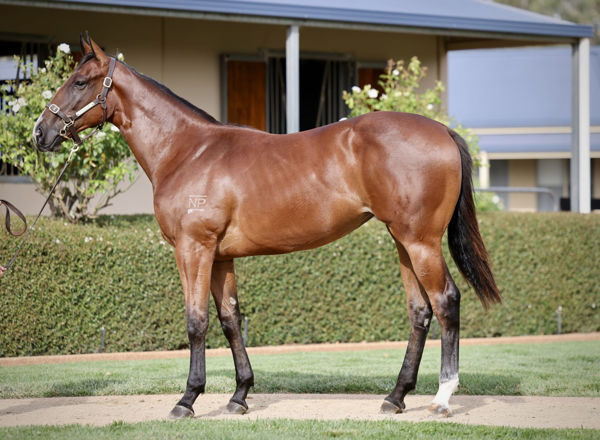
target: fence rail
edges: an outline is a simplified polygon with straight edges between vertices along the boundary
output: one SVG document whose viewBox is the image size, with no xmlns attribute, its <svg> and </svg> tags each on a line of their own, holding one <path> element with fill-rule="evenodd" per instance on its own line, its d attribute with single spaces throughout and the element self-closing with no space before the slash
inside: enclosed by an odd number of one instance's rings
<svg viewBox="0 0 600 440">
<path fill-rule="evenodd" d="M 553 204 L 553 211 L 559 211 L 559 201 L 556 197 L 554 193 L 548 188 L 538 187 L 513 187 L 495 186 L 484 188 L 476 188 L 473 190 L 480 192 L 505 193 L 530 193 L 545 194 L 549 196 Z"/>
</svg>

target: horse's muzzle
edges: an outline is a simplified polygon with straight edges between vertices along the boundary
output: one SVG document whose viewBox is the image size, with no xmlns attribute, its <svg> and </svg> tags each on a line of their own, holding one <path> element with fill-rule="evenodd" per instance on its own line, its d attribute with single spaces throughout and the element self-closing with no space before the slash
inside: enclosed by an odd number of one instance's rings
<svg viewBox="0 0 600 440">
<path fill-rule="evenodd" d="M 52 141 L 48 143 L 44 143 L 43 135 L 39 140 L 34 134 L 34 142 L 37 149 L 41 152 L 55 152 L 59 150 L 61 145 L 64 140 L 63 136 L 57 135 L 55 136 Z"/>
</svg>

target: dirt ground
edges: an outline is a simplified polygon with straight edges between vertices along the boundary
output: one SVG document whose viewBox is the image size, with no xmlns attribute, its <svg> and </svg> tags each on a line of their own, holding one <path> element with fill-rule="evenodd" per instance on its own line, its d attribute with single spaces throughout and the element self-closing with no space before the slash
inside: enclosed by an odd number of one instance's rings
<svg viewBox="0 0 600 440">
<path fill-rule="evenodd" d="M 251 394 L 248 400 L 249 412 L 244 416 L 228 414 L 225 407 L 231 395 L 221 394 L 206 394 L 198 399 L 195 405 L 196 417 L 203 419 L 220 419 L 249 420 L 275 418 L 334 420 L 343 419 L 368 420 L 424 421 L 435 420 L 469 424 L 503 426 L 547 428 L 589 428 L 600 429 L 600 398 L 527 397 L 523 396 L 454 396 L 450 404 L 455 414 L 449 418 L 432 418 L 427 409 L 433 396 L 409 395 L 406 399 L 407 410 L 404 414 L 388 415 L 380 414 L 379 409 L 384 395 L 300 394 Z M 116 396 L 10 399 L 0 400 L 0 426 L 85 424 L 106 425 L 116 421 L 135 422 L 165 419 L 172 407 L 179 399 L 181 395 L 138 395 L 134 396 Z"/>
<path fill-rule="evenodd" d="M 340 419 L 418 421 L 438 420 L 481 425 L 550 428 L 587 428 L 600 429 L 600 398 L 505 396 L 454 396 L 450 402 L 454 415 L 449 418 L 433 418 L 427 410 L 433 396 L 408 395 L 406 399 L 406 413 L 394 415 L 378 414 L 384 395 L 300 394 L 251 394 L 248 400 L 249 412 L 242 416 L 229 414 L 224 410 L 230 396 L 222 394 L 207 394 L 199 398 L 195 405 L 196 418 L 248 420 L 274 418 L 335 420 Z M 0 399 L 0 426 L 85 424 L 106 425 L 116 421 L 135 422 L 164 419 L 181 395 L 136 395 L 130 396 L 73 397 L 10 399 Z M 94 354 L 0 359 L 0 366 L 103 360 L 124 360 L 187 357 L 188 351 Z M 404 348 L 407 342 L 384 342 L 351 344 L 323 344 L 249 348 L 249 354 L 261 354 L 318 351 L 338 351 Z M 590 340 L 600 340 L 600 333 L 484 339 L 462 339 L 461 345 L 476 345 L 559 342 Z M 228 349 L 217 349 L 206 352 L 208 356 L 230 355 Z M 427 341 L 430 346 L 439 346 L 439 341 Z"/>
</svg>

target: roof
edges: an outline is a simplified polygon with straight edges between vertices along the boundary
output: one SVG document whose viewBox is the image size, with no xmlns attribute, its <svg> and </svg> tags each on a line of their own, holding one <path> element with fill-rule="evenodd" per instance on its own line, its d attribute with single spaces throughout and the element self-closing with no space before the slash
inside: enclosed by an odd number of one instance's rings
<svg viewBox="0 0 600 440">
<path fill-rule="evenodd" d="M 458 121 L 469 128 L 536 127 L 569 127 L 571 123 L 571 48 L 563 46 L 509 49 L 453 51 L 448 53 L 448 101 L 449 113 Z M 480 147 L 489 152 L 568 152 L 571 148 L 571 134 L 548 130 L 544 135 L 542 130 L 534 129 L 531 134 L 490 134 L 480 135 Z M 600 45 L 590 48 L 590 125 L 600 125 Z M 591 133 L 592 151 L 600 151 L 600 134 Z"/>
<path fill-rule="evenodd" d="M 215 0 L 89 0 L 67 1 L 60 0 L 52 2 L 38 2 L 44 7 L 77 7 L 94 6 L 130 8 L 132 12 L 143 10 L 159 14 L 168 11 L 189 12 L 286 19 L 305 21 L 317 21 L 437 29 L 546 36 L 571 37 L 577 38 L 593 36 L 593 26 L 577 25 L 563 20 L 484 0 L 368 0 Z M 17 0 L 13 0 L 9 3 L 21 3 Z M 37 3 L 23 0 L 22 3 Z"/>
</svg>

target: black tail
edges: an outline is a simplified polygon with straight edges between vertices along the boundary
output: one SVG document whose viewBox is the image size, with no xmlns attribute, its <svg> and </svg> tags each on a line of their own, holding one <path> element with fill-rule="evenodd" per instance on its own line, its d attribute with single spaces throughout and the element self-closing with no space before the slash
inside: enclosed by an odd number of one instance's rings
<svg viewBox="0 0 600 440">
<path fill-rule="evenodd" d="M 462 181 L 460 195 L 448 228 L 448 241 L 451 254 L 460 271 L 475 291 L 486 310 L 491 303 L 501 303 L 501 297 L 488 261 L 488 254 L 479 231 L 473 195 L 472 174 L 472 160 L 465 140 L 453 130 L 448 131 L 458 147 L 460 153 L 462 165 Z"/>
</svg>

